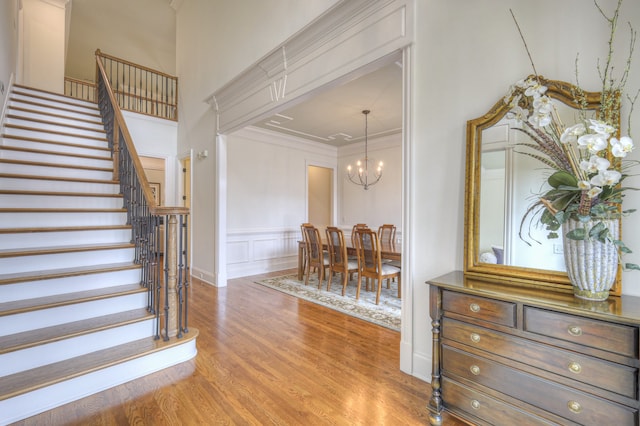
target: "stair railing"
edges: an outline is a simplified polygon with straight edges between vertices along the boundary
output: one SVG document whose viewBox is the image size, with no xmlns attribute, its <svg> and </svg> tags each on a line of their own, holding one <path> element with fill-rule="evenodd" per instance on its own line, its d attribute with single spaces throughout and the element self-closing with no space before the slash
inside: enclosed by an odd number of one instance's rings
<svg viewBox="0 0 640 426">
<path fill-rule="evenodd" d="M 164 341 L 176 336 L 179 338 L 188 331 L 188 292 L 189 288 L 188 243 L 188 208 L 158 206 L 156 202 L 124 119 L 106 74 L 100 57 L 96 55 L 97 73 L 97 101 L 101 111 L 108 140 L 114 162 L 114 179 L 119 180 L 127 215 L 127 223 L 132 225 L 132 241 L 135 245 L 135 262 L 141 265 L 141 285 L 147 289 L 147 309 L 156 315 L 156 338 L 164 337 Z M 161 233 L 164 225 L 165 243 L 161 248 Z"/>
<path fill-rule="evenodd" d="M 102 62 L 106 78 L 109 82 L 120 109 L 177 121 L 178 117 L 177 101 L 178 97 L 178 78 L 174 76 L 103 53 L 99 49 L 94 53 Z"/>
</svg>

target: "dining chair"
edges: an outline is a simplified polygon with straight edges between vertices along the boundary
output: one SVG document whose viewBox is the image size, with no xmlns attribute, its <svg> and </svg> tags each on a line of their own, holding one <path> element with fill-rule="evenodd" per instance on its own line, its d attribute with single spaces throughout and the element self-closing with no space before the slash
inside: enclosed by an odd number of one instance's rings
<svg viewBox="0 0 640 426">
<path fill-rule="evenodd" d="M 302 250 L 302 274 L 304 275 L 306 271 L 306 266 L 308 262 L 308 258 L 307 239 L 305 231 L 305 227 L 310 226 L 314 226 L 310 223 L 302 223 L 300 227 L 302 236 L 302 243 L 303 241 Z"/>
<path fill-rule="evenodd" d="M 329 269 L 329 273 L 327 281 L 327 290 L 329 291 L 331 288 L 333 273 L 340 273 L 342 280 L 342 296 L 345 295 L 348 281 L 348 277 L 353 277 L 353 274 L 358 272 L 358 262 L 354 259 L 350 259 L 347 255 L 347 248 L 345 243 L 344 234 L 342 230 L 336 227 L 327 227 L 326 231 L 330 264 Z"/>
<path fill-rule="evenodd" d="M 395 244 L 396 230 L 396 226 L 392 224 L 382 224 L 378 229 L 378 235 L 380 243 L 384 245 L 384 244 L 393 245 Z"/>
<path fill-rule="evenodd" d="M 311 268 L 314 267 L 318 269 L 318 288 L 321 288 L 325 270 L 329 267 L 329 256 L 323 249 L 323 245 L 319 231 L 314 225 L 304 227 L 307 255 L 307 259 L 305 285 L 308 285 Z"/>
<path fill-rule="evenodd" d="M 358 229 L 368 229 L 368 225 L 361 223 L 357 224 L 355 224 L 352 229 L 351 238 L 352 243 L 352 247 L 356 247 L 357 245 L 357 238 L 356 233 Z"/>
<path fill-rule="evenodd" d="M 398 294 L 398 298 L 401 298 L 401 269 L 391 265 L 382 262 L 381 258 L 380 245 L 377 233 L 369 229 L 362 229 L 357 231 L 358 239 L 358 245 L 357 249 L 360 257 L 360 274 L 356 291 L 356 299 L 359 298 L 361 283 L 361 278 L 365 278 L 368 289 L 374 279 L 377 285 L 376 298 L 376 304 L 379 304 L 379 302 L 383 280 L 397 277 Z"/>
</svg>

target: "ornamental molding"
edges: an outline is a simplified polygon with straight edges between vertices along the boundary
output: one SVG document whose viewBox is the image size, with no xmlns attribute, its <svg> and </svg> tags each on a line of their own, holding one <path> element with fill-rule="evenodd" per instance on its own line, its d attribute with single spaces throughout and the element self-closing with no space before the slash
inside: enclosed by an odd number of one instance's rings
<svg viewBox="0 0 640 426">
<path fill-rule="evenodd" d="M 413 0 L 342 0 L 303 29 L 205 99 L 216 110 L 218 134 L 230 133 L 309 97 L 313 91 L 325 85 L 334 84 L 341 78 L 358 76 L 370 71 L 367 67 L 379 66 L 376 62 L 383 61 L 412 43 L 413 33 Z"/>
</svg>

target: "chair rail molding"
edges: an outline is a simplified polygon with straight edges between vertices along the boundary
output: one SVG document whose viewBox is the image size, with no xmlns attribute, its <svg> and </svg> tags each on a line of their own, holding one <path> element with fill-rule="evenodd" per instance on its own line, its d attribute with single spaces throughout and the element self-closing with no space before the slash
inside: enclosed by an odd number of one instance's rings
<svg viewBox="0 0 640 426">
<path fill-rule="evenodd" d="M 218 133 L 230 133 L 282 109 L 311 95 L 313 91 L 327 84 L 336 85 L 377 68 L 396 53 L 411 44 L 413 35 L 413 0 L 343 0 L 228 83 L 204 99 L 216 110 Z"/>
</svg>

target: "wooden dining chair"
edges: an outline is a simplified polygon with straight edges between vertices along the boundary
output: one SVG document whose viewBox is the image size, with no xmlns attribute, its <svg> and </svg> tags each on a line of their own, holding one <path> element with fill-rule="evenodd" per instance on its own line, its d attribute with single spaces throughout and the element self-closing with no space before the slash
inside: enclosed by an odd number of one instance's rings
<svg viewBox="0 0 640 426">
<path fill-rule="evenodd" d="M 352 243 L 352 247 L 356 247 L 357 245 L 357 238 L 356 233 L 358 229 L 368 229 L 367 225 L 363 223 L 358 223 L 360 224 L 355 224 L 352 229 L 351 238 Z"/>
<path fill-rule="evenodd" d="M 304 227 L 307 255 L 306 275 L 305 280 L 305 285 L 308 285 L 310 273 L 312 267 L 317 268 L 318 272 L 318 288 L 320 288 L 325 275 L 325 271 L 329 266 L 329 256 L 323 249 L 323 245 L 319 231 L 314 225 Z"/>
<path fill-rule="evenodd" d="M 395 245 L 396 230 L 396 226 L 392 224 L 382 224 L 378 229 L 378 235 L 380 243 L 384 245 L 386 244 L 391 245 Z"/>
<path fill-rule="evenodd" d="M 307 239 L 305 229 L 305 227 L 310 226 L 314 226 L 310 223 L 302 223 L 300 227 L 301 230 L 303 246 L 302 251 L 302 274 L 304 275 L 306 272 L 306 267 L 308 263 L 308 258 Z"/>
<path fill-rule="evenodd" d="M 352 277 L 354 273 L 358 273 L 358 264 L 357 260 L 351 259 L 347 256 L 347 248 L 345 244 L 344 234 L 342 230 L 336 227 L 327 227 L 326 230 L 329 258 L 330 260 L 329 273 L 327 281 L 327 291 L 331 289 L 332 278 L 334 273 L 340 273 L 342 280 L 342 296 L 345 296 L 348 281 L 348 277 Z"/>
<path fill-rule="evenodd" d="M 366 280 L 367 288 L 375 280 L 377 290 L 376 293 L 376 304 L 379 304 L 379 302 L 383 280 L 397 277 L 398 294 L 398 298 L 401 298 L 401 269 L 396 267 L 382 262 L 379 241 L 377 233 L 369 229 L 362 229 L 357 232 L 358 238 L 358 251 L 360 259 L 360 274 L 356 291 L 356 300 L 359 296 L 362 278 Z"/>
</svg>

